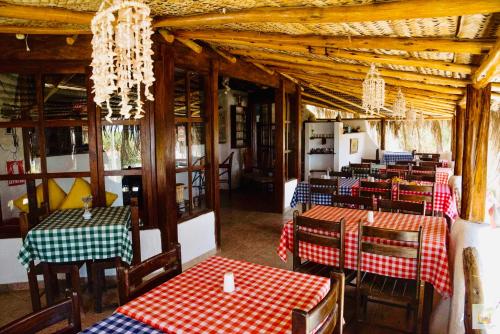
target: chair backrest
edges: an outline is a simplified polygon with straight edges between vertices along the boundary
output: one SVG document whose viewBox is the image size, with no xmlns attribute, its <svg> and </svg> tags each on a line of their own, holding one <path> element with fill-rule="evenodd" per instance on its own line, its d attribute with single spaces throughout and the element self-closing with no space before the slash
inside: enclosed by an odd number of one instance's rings
<svg viewBox="0 0 500 334">
<path fill-rule="evenodd" d="M 296 209 L 293 215 L 293 265 L 294 271 L 299 269 L 302 264 L 302 261 L 299 254 L 299 248 L 300 242 L 304 242 L 330 248 L 337 249 L 339 250 L 339 268 L 342 272 L 344 268 L 344 261 L 345 224 L 345 220 L 341 219 L 339 222 L 335 222 L 307 217 L 300 215 Z"/>
<path fill-rule="evenodd" d="M 329 179 L 311 178 L 309 181 L 310 187 L 310 191 L 309 206 L 311 207 L 313 203 L 313 198 L 318 195 L 324 194 L 329 195 L 334 195 L 338 193 L 339 182 L 338 178 Z"/>
<path fill-rule="evenodd" d="M 331 278 L 330 289 L 326 296 L 313 308 L 309 311 L 294 309 L 292 312 L 292 334 L 308 334 L 314 331 L 317 334 L 327 334 L 334 333 L 341 334 L 343 325 L 344 293 L 345 278 L 343 274 L 331 272 Z"/>
<path fill-rule="evenodd" d="M 421 181 L 432 182 L 436 182 L 436 173 L 427 173 L 425 174 L 411 174 L 406 177 L 407 180 L 410 181 Z"/>
<path fill-rule="evenodd" d="M 78 294 L 74 291 L 70 297 L 63 301 L 51 306 L 44 308 L 40 311 L 29 314 L 0 328 L 0 334 L 17 334 L 21 333 L 26 334 L 36 333 L 51 326 L 64 321 L 69 323 L 63 328 L 58 329 L 56 333 L 61 334 L 70 334 L 79 333 L 81 329 L 80 302 Z"/>
<path fill-rule="evenodd" d="M 353 168 L 362 169 L 369 169 L 370 167 L 370 163 L 351 163 L 350 162 L 349 167 Z"/>
<path fill-rule="evenodd" d="M 431 172 L 436 170 L 436 166 L 434 165 L 432 166 L 412 166 L 411 171 L 412 172 L 416 171 Z"/>
<path fill-rule="evenodd" d="M 219 164 L 224 165 L 228 165 L 230 168 L 232 165 L 233 158 L 234 154 L 234 151 L 230 153 L 222 163 Z"/>
<path fill-rule="evenodd" d="M 395 164 L 398 165 L 403 165 L 407 166 L 412 165 L 416 165 L 416 162 L 411 160 L 406 161 L 405 159 L 405 161 L 401 160 L 402 161 L 396 161 Z"/>
<path fill-rule="evenodd" d="M 426 210 L 426 214 L 429 215 L 434 216 L 435 210 L 434 211 L 435 188 L 435 183 L 427 185 L 412 185 L 398 184 L 397 199 L 403 201 L 421 202 L 424 201 L 427 203 L 431 203 L 431 210 Z"/>
<path fill-rule="evenodd" d="M 362 261 L 363 253 L 367 253 L 375 255 L 388 256 L 404 259 L 416 259 L 416 270 L 417 292 L 414 298 L 418 300 L 420 293 L 420 285 L 422 238 L 423 238 L 422 227 L 421 225 L 417 231 L 387 229 L 365 225 L 360 221 L 358 227 L 358 240 L 357 263 L 357 280 L 356 278 L 357 289 L 359 289 L 362 281 L 361 277 L 362 273 Z M 373 241 L 373 238 L 388 240 L 395 242 L 412 243 L 407 246 L 400 245 L 396 246 L 388 242 L 381 243 Z"/>
<path fill-rule="evenodd" d="M 421 160 L 424 160 L 429 159 L 429 161 L 434 160 L 435 162 L 435 160 L 439 161 L 440 157 L 440 154 L 438 153 L 416 153 L 413 155 L 418 156 L 419 156 Z"/>
<path fill-rule="evenodd" d="M 351 178 L 353 177 L 353 173 L 352 170 L 350 171 L 339 171 L 341 172 L 330 171 L 329 175 L 333 177 L 338 177 Z"/>
<path fill-rule="evenodd" d="M 410 168 L 408 164 L 397 164 L 393 165 L 389 165 L 388 164 L 387 169 L 394 170 L 409 171 Z"/>
<path fill-rule="evenodd" d="M 140 233 L 139 211 L 138 202 L 138 198 L 134 196 L 130 199 L 131 221 L 132 246 L 133 254 L 132 264 L 135 265 L 141 263 L 141 256 Z"/>
<path fill-rule="evenodd" d="M 392 196 L 392 182 L 379 182 L 363 181 L 363 179 L 360 183 L 359 194 L 360 197 L 370 197 L 368 198 L 376 197 L 376 198 L 380 197 L 390 199 Z"/>
<path fill-rule="evenodd" d="M 341 195 L 332 195 L 332 206 L 341 207 L 351 207 L 353 206 L 358 209 L 373 210 L 374 204 L 374 199 L 370 197 L 366 197 Z"/>
<path fill-rule="evenodd" d="M 412 202 L 392 200 L 384 199 L 380 199 L 377 206 L 379 211 L 392 212 L 408 213 L 420 215 L 425 215 L 426 201 L 420 202 Z"/>
<path fill-rule="evenodd" d="M 362 158 L 361 161 L 362 164 L 370 164 L 368 163 L 380 164 L 380 160 L 378 159 L 366 159 Z"/>
<path fill-rule="evenodd" d="M 438 167 L 442 167 L 443 165 L 443 163 L 438 161 L 420 161 L 419 164 L 419 166 L 429 166 L 437 168 Z"/>
<path fill-rule="evenodd" d="M 164 252 L 152 257 L 137 265 L 128 268 L 122 267 L 118 268 L 118 280 L 119 302 L 122 305 L 183 272 L 182 271 L 181 252 L 180 245 L 176 244 L 173 248 L 166 252 Z M 157 270 L 162 270 L 151 277 L 146 277 Z"/>
</svg>

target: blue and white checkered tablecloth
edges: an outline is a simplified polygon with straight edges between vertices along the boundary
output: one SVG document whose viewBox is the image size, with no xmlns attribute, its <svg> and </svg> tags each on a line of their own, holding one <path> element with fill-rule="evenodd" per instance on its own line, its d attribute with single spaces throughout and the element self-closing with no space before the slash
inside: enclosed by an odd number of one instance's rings
<svg viewBox="0 0 500 334">
<path fill-rule="evenodd" d="M 119 313 L 115 313 L 108 317 L 86 329 L 80 332 L 86 334 L 131 334 L 135 333 L 154 334 L 163 334 L 163 332 L 159 331 L 148 325 L 137 320 L 131 318 Z"/>
<path fill-rule="evenodd" d="M 297 186 L 293 195 L 290 205 L 293 209 L 299 203 L 308 203 L 310 195 L 310 184 L 307 182 L 300 182 Z M 359 185 L 359 179 L 355 178 L 339 178 L 339 195 L 352 195 L 352 188 Z M 326 194 L 315 194 L 311 200 L 313 204 L 322 205 L 331 205 L 331 199 L 330 195 Z"/>
<path fill-rule="evenodd" d="M 409 161 L 413 160 L 413 155 L 409 152 L 393 152 L 385 151 L 383 155 L 382 163 L 394 163 L 398 161 Z"/>
</svg>

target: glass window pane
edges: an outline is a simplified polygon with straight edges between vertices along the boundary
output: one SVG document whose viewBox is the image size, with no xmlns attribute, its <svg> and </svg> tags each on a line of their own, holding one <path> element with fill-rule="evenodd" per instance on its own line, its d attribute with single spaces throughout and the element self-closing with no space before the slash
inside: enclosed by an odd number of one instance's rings
<svg viewBox="0 0 500 334">
<path fill-rule="evenodd" d="M 0 181 L 0 193 L 1 217 L 4 224 L 13 223 L 17 223 L 20 211 L 29 212 L 29 198 L 27 195 L 28 184 L 31 183 L 32 189 L 36 189 L 33 194 L 32 198 L 37 198 L 38 206 L 39 208 L 43 200 L 43 191 L 40 179 L 35 180 L 18 180 Z M 36 197 L 35 192 L 39 195 Z"/>
<path fill-rule="evenodd" d="M 16 174 L 37 173 L 41 172 L 39 156 L 39 150 L 38 143 L 39 141 L 38 134 L 35 128 L 0 128 L 0 163 L 0 174 Z M 26 158 L 24 153 L 25 147 L 28 150 Z"/>
<path fill-rule="evenodd" d="M 89 171 L 88 138 L 88 128 L 84 126 L 82 127 L 59 127 L 45 128 L 47 165 L 48 172 L 60 172 Z"/>
<path fill-rule="evenodd" d="M 177 214 L 178 218 L 184 218 L 189 216 L 190 207 L 189 192 L 189 181 L 188 172 L 176 173 L 176 192 Z"/>
<path fill-rule="evenodd" d="M 142 168 L 141 151 L 140 125 L 110 125 L 102 127 L 102 138 L 104 169 L 105 171 L 113 170 Z"/>
<path fill-rule="evenodd" d="M 206 139 L 205 132 L 205 123 L 192 123 L 191 128 L 191 145 L 192 165 L 205 165 L 206 163 L 205 143 Z"/>
<path fill-rule="evenodd" d="M 122 101 L 121 97 L 115 93 L 111 97 L 110 102 L 111 114 L 110 119 L 115 120 L 124 119 L 123 115 L 120 114 L 121 109 L 122 105 L 121 101 Z M 130 113 L 132 114 L 131 118 L 133 118 L 137 110 L 136 98 L 137 96 L 137 90 L 136 86 L 132 87 L 128 97 L 129 98 L 128 105 L 130 108 Z M 101 119 L 104 120 L 109 113 L 106 103 L 100 107 L 101 113 Z M 145 102 L 143 99 L 143 105 Z"/>
<path fill-rule="evenodd" d="M 87 120 L 87 102 L 86 79 L 85 74 L 54 74 L 44 76 L 44 111 L 46 119 L 76 119 Z"/>
<path fill-rule="evenodd" d="M 206 175 L 205 170 L 196 170 L 192 172 L 192 203 L 193 213 L 206 209 L 207 205 L 206 204 Z"/>
<path fill-rule="evenodd" d="M 205 111 L 204 100 L 205 100 L 204 93 L 203 77 L 199 73 L 193 72 L 189 72 L 190 80 L 190 112 L 192 117 L 202 117 L 205 115 Z"/>
<path fill-rule="evenodd" d="M 186 71 L 176 68 L 174 75 L 175 84 L 174 95 L 174 113 L 176 117 L 187 117 L 186 98 Z"/>
<path fill-rule="evenodd" d="M 31 75 L 16 74 L 10 73 L 0 73 L 0 122 L 18 120 L 38 120 L 38 112 L 36 98 L 36 84 L 35 77 Z"/>
<path fill-rule="evenodd" d="M 188 158 L 187 135 L 187 124 L 176 124 L 176 141 L 175 152 L 176 168 L 183 168 L 188 166 Z"/>
</svg>

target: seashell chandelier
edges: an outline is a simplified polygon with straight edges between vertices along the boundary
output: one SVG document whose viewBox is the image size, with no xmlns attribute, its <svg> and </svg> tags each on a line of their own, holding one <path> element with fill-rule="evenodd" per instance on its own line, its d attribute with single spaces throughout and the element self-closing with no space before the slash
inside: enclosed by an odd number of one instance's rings
<svg viewBox="0 0 500 334">
<path fill-rule="evenodd" d="M 150 8 L 140 0 L 133 1 L 113 0 L 112 2 L 104 1 L 91 22 L 91 29 L 93 34 L 92 45 L 92 78 L 94 85 L 94 102 L 109 111 L 105 119 L 111 122 L 112 110 L 110 100 L 116 93 L 120 98 L 120 114 L 126 119 L 130 118 L 134 103 L 136 108 L 134 119 L 138 119 L 144 116 L 143 104 L 141 100 L 141 86 L 144 85 L 144 95 L 147 100 L 155 100 L 149 90 L 155 80 L 153 71 L 152 48 L 151 36 L 153 32 L 150 15 Z"/>
<path fill-rule="evenodd" d="M 393 107 L 393 116 L 396 118 L 402 119 L 402 118 L 406 117 L 406 100 L 403 93 L 402 92 L 400 87 L 398 90 L 397 96 L 394 102 Z"/>
<path fill-rule="evenodd" d="M 410 104 L 410 108 L 406 110 L 406 122 L 407 122 L 411 125 L 415 124 L 417 120 L 417 113 L 412 104 Z"/>
<path fill-rule="evenodd" d="M 381 108 L 383 108 L 385 101 L 385 83 L 384 79 L 380 76 L 374 64 L 371 64 L 370 69 L 363 83 L 362 106 L 365 111 L 370 114 L 373 114 L 374 111 L 379 112 Z"/>
</svg>

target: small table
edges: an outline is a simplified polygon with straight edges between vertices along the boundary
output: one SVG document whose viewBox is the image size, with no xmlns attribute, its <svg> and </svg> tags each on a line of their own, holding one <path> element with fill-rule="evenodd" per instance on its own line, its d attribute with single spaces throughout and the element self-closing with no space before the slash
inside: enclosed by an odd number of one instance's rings
<svg viewBox="0 0 500 334">
<path fill-rule="evenodd" d="M 327 194 L 315 194 L 312 199 L 310 196 L 310 184 L 305 181 L 298 183 L 298 184 L 294 192 L 290 205 L 293 209 L 299 203 L 308 203 L 310 199 L 311 201 L 314 204 L 327 205 L 331 205 L 331 196 Z M 359 188 L 359 179 L 355 178 L 339 178 L 339 194 L 341 195 L 352 196 L 357 194 L 357 188 Z"/>
<path fill-rule="evenodd" d="M 118 257 L 130 265 L 132 258 L 132 244 L 129 234 L 130 221 L 131 215 L 129 207 L 97 207 L 90 209 L 92 216 L 89 220 L 82 219 L 83 209 L 72 209 L 55 211 L 28 232 L 18 256 L 19 260 L 27 269 L 30 261 L 35 260 L 52 263 L 59 263 L 106 259 Z"/>
<path fill-rule="evenodd" d="M 314 307 L 328 292 L 330 287 L 329 279 L 215 256 L 210 258 L 117 309 L 117 313 L 87 329 L 84 333 L 101 333 L 100 328 L 120 327 L 119 321 L 125 321 L 130 327 L 136 325 L 150 334 L 150 329 L 172 333 L 291 333 L 291 315 L 294 308 L 302 309 L 307 311 Z M 223 277 L 226 272 L 234 272 L 236 290 L 232 293 L 223 293 Z M 107 334 L 112 331 L 102 331 Z"/>
</svg>

